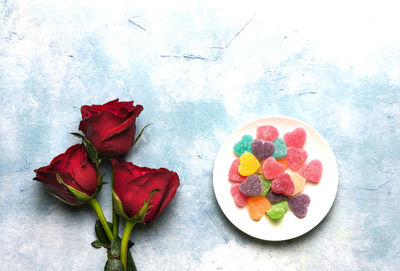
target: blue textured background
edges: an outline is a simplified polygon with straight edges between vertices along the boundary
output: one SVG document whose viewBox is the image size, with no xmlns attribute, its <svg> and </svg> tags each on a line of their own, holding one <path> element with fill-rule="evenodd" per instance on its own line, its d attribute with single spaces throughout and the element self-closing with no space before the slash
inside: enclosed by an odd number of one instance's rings
<svg viewBox="0 0 400 271">
<path fill-rule="evenodd" d="M 153 123 L 126 159 L 142 166 L 165 167 L 180 173 L 181 186 L 173 202 L 151 227 L 135 229 L 132 238 L 135 243 L 133 254 L 139 270 L 305 270 L 397 270 L 399 265 L 400 191 L 400 37 L 398 33 L 400 22 L 395 2 L 335 1 L 330 4 L 315 2 L 290 3 L 286 1 L 261 5 L 256 1 L 247 1 L 241 6 L 225 1 L 188 1 L 192 3 L 141 1 L 100 1 L 0 0 L 0 270 L 103 270 L 106 254 L 89 246 L 95 237 L 93 227 L 95 215 L 89 206 L 71 208 L 48 195 L 42 185 L 32 181 L 34 169 L 48 164 L 51 159 L 79 140 L 68 134 L 77 130 L 81 105 L 106 102 L 117 97 L 142 104 L 144 109 L 137 122 L 138 127 Z M 267 115 L 284 115 L 303 120 L 318 130 L 328 141 L 336 156 L 339 169 L 339 190 L 331 212 L 319 226 L 304 236 L 290 241 L 276 243 L 257 241 L 234 228 L 224 216 L 216 203 L 212 187 L 212 165 L 218 148 L 232 131 L 249 120 Z M 105 186 L 99 198 L 108 219 L 111 213 L 110 188 Z"/>
</svg>

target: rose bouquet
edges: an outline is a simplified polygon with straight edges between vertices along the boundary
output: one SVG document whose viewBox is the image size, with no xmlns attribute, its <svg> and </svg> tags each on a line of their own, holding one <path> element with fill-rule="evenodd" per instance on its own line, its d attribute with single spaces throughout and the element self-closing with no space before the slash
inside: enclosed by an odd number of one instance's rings
<svg viewBox="0 0 400 271">
<path fill-rule="evenodd" d="M 117 99 L 102 105 L 81 106 L 82 119 L 78 128 L 84 135 L 77 133 L 71 133 L 81 139 L 82 143 L 71 146 L 66 152 L 55 157 L 49 165 L 35 170 L 36 176 L 34 180 L 44 183 L 49 187 L 51 195 L 70 205 L 76 206 L 86 203 L 91 205 L 99 218 L 94 226 L 97 238 L 91 245 L 97 248 L 106 247 L 108 259 L 103 270 L 110 271 L 131 271 L 136 269 L 132 256 L 129 249 L 133 244 L 129 239 L 133 227 L 139 223 L 145 224 L 152 223 L 165 208 L 173 198 L 180 183 L 177 173 L 164 168 L 156 169 L 137 166 L 120 158 L 133 147 L 148 125 L 143 128 L 135 139 L 136 125 L 136 119 L 144 108 L 140 105 L 133 106 L 133 101 L 127 102 L 121 102 Z M 104 184 L 100 168 L 100 164 L 107 161 L 112 164 L 112 181 L 111 185 L 113 204 L 112 223 L 107 221 L 96 197 Z M 121 239 L 118 234 L 119 216 L 125 220 L 125 228 Z"/>
</svg>

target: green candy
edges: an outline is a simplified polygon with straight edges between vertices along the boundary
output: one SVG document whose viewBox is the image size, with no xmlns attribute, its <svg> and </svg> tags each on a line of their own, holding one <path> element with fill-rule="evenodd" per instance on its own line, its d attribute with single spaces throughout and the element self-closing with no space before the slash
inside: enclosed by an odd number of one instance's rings
<svg viewBox="0 0 400 271">
<path fill-rule="evenodd" d="M 243 135 L 242 139 L 234 145 L 234 146 L 233 150 L 236 155 L 240 156 L 244 153 L 247 152 L 252 153 L 252 143 L 253 139 L 252 136 L 248 135 Z"/>
<path fill-rule="evenodd" d="M 267 180 L 263 175 L 259 175 L 260 178 L 262 182 L 262 192 L 260 196 L 265 197 L 266 197 L 266 195 L 270 189 L 272 181 L 273 180 Z"/>
<path fill-rule="evenodd" d="M 287 148 L 285 143 L 283 139 L 281 138 L 276 138 L 273 142 L 275 147 L 274 152 L 272 156 L 272 157 L 277 159 L 284 158 L 287 154 Z"/>
<path fill-rule="evenodd" d="M 279 219 L 284 215 L 287 210 L 289 206 L 287 201 L 282 201 L 271 206 L 271 208 L 266 212 L 272 220 L 273 219 Z"/>
</svg>

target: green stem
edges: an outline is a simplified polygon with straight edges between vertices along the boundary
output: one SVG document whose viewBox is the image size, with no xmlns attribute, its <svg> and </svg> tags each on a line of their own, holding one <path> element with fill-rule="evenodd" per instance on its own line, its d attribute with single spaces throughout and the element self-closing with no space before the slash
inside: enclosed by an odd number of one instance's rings
<svg viewBox="0 0 400 271">
<path fill-rule="evenodd" d="M 113 207 L 113 233 L 114 239 L 118 234 L 119 218 L 116 212 Z"/>
<path fill-rule="evenodd" d="M 125 223 L 125 228 L 122 236 L 121 245 L 121 251 L 120 258 L 124 268 L 124 270 L 126 270 L 127 262 L 127 257 L 128 243 L 130 238 L 131 232 L 136 223 L 137 222 L 134 222 L 126 220 Z"/>
<path fill-rule="evenodd" d="M 105 218 L 100 206 L 100 205 L 96 199 L 97 198 L 93 198 L 88 202 L 91 204 L 95 211 L 105 232 L 106 232 L 107 236 L 111 243 L 113 241 L 114 237 Z"/>
</svg>

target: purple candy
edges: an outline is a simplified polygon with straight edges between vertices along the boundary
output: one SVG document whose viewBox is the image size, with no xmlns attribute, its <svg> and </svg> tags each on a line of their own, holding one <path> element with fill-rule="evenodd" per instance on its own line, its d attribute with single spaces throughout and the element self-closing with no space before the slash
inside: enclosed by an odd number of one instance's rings
<svg viewBox="0 0 400 271">
<path fill-rule="evenodd" d="M 257 174 L 250 174 L 244 182 L 240 184 L 240 190 L 244 195 L 249 196 L 257 196 L 261 195 L 262 191 L 262 182 L 260 178 Z"/>
<path fill-rule="evenodd" d="M 309 204 L 310 204 L 310 199 L 308 195 L 304 194 L 299 194 L 295 196 L 288 199 L 288 203 L 290 208 L 292 211 L 297 217 L 302 218 L 306 216 Z"/>
<path fill-rule="evenodd" d="M 287 200 L 288 200 L 288 197 L 282 194 L 274 193 L 271 189 L 267 194 L 267 198 L 272 204 Z"/>
<path fill-rule="evenodd" d="M 260 139 L 255 139 L 252 143 L 252 152 L 259 161 L 265 160 L 265 159 L 269 157 L 274 153 L 274 149 L 275 149 L 274 145 L 272 142 L 264 141 Z"/>
</svg>

